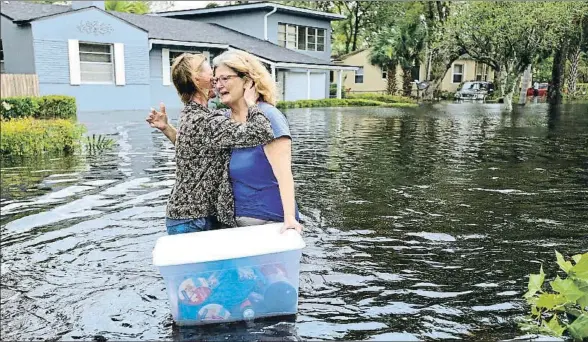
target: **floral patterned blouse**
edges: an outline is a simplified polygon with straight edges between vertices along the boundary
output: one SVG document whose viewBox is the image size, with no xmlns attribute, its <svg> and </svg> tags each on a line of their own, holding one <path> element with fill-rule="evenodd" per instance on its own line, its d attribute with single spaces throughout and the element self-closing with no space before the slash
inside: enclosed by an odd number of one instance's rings
<svg viewBox="0 0 588 342">
<path fill-rule="evenodd" d="M 223 111 L 217 110 L 212 111 L 196 102 L 190 102 L 181 110 L 176 139 L 176 180 L 168 202 L 166 216 L 172 219 L 190 219 L 211 216 L 216 216 L 220 222 L 230 226 L 235 226 L 233 194 L 229 176 L 229 162 L 232 148 L 252 147 L 258 145 L 267 143 L 273 139 L 273 132 L 269 121 L 257 106 L 249 107 L 247 122 L 243 123 L 230 120 Z"/>
</svg>

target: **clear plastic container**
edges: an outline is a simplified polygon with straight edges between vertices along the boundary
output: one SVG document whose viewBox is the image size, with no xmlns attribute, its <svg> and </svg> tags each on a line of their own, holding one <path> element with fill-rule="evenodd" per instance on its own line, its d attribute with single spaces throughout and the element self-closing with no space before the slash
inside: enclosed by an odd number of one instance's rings
<svg viewBox="0 0 588 342">
<path fill-rule="evenodd" d="M 243 227 L 159 237 L 153 252 L 153 262 L 158 268 L 165 281 L 173 318 L 177 325 L 190 325 L 247 320 L 263 317 L 295 314 L 297 310 L 299 281 L 299 269 L 301 254 L 305 244 L 300 234 L 292 229 L 280 234 L 281 223 L 267 225 Z"/>
</svg>

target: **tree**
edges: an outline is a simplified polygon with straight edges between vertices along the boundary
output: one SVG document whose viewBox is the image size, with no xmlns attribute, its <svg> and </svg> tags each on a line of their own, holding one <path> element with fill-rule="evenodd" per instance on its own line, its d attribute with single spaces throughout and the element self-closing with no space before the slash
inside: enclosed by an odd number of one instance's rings
<svg viewBox="0 0 588 342">
<path fill-rule="evenodd" d="M 429 82 L 428 87 L 424 90 L 423 97 L 426 100 L 432 100 L 437 92 L 447 72 L 455 61 L 461 57 L 465 52 L 457 43 L 454 35 L 446 24 L 451 12 L 451 8 L 456 9 L 458 4 L 447 1 L 429 1 L 424 3 L 424 15 L 426 28 L 425 67 L 425 80 Z"/>
<path fill-rule="evenodd" d="M 548 93 L 548 100 L 550 104 L 560 104 L 563 100 L 563 96 L 565 80 L 565 68 L 569 53 L 574 55 L 578 46 L 581 51 L 583 36 L 583 28 L 585 11 L 588 10 L 588 5 L 584 2 L 561 2 L 557 8 L 557 13 L 553 15 L 556 19 L 553 20 L 551 31 L 553 35 L 554 49 L 551 82 Z M 581 56 L 578 52 L 577 59 Z M 576 71 L 574 77 L 578 76 Z"/>
<path fill-rule="evenodd" d="M 214 2 L 212 2 L 208 3 L 205 7 L 206 8 L 212 8 L 219 7 L 219 4 Z"/>
<path fill-rule="evenodd" d="M 578 77 L 578 73 L 581 54 L 584 51 L 588 50 L 588 3 L 584 3 L 584 6 L 578 6 L 573 12 L 573 18 L 571 21 L 571 28 L 569 36 L 569 41 L 570 47 L 567 57 L 570 63 L 570 68 L 569 75 L 567 78 L 569 94 L 574 94 L 576 91 L 576 82 Z"/>
<path fill-rule="evenodd" d="M 387 94 L 392 95 L 396 94 L 397 88 L 396 70 L 399 63 L 399 59 L 396 53 L 396 46 L 398 42 L 398 32 L 393 28 L 387 28 L 387 31 L 381 32 L 370 52 L 370 63 L 378 66 L 387 72 Z"/>
<path fill-rule="evenodd" d="M 458 7 L 458 13 L 453 13 L 448 21 L 449 27 L 457 42 L 458 46 L 471 57 L 492 67 L 497 75 L 497 86 L 499 93 L 503 98 L 505 109 L 512 110 L 512 96 L 521 75 L 538 54 L 553 42 L 552 30 L 546 29 L 552 26 L 559 10 L 559 3 L 540 2 L 469 2 Z"/>
<path fill-rule="evenodd" d="M 105 9 L 109 11 L 123 12 L 137 14 L 144 14 L 150 11 L 149 3 L 145 1 L 114 1 L 105 1 Z"/>
<path fill-rule="evenodd" d="M 410 96 L 412 92 L 412 71 L 414 66 L 418 65 L 421 60 L 426 38 L 426 28 L 421 11 L 423 6 L 415 6 L 407 3 L 404 9 L 404 13 L 398 21 L 395 26 L 380 30 L 376 37 L 374 46 L 371 52 L 370 57 L 371 63 L 379 66 L 388 71 L 388 92 L 394 92 L 396 87 L 396 66 L 400 66 L 403 72 L 403 95 Z"/>
<path fill-rule="evenodd" d="M 424 24 L 420 17 L 410 19 L 400 27 L 399 33 L 400 32 L 396 51 L 399 58 L 399 63 L 403 71 L 403 96 L 410 96 L 412 92 L 412 81 L 413 83 L 412 73 L 413 67 L 420 64 L 425 43 L 426 31 Z"/>
</svg>

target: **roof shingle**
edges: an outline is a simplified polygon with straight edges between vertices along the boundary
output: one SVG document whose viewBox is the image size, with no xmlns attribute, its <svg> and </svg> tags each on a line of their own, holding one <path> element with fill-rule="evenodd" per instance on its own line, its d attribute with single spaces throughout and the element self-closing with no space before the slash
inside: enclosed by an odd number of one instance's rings
<svg viewBox="0 0 588 342">
<path fill-rule="evenodd" d="M 36 18 L 67 12 L 71 10 L 71 6 L 63 5 L 42 4 L 22 1 L 3 1 L 0 7 L 0 12 L 14 21 L 26 21 L 33 20 Z"/>
</svg>

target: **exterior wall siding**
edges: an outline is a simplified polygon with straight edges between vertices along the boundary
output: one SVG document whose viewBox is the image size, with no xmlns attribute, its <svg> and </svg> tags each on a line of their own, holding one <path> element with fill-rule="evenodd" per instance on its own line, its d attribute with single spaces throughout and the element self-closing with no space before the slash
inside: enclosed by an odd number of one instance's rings
<svg viewBox="0 0 588 342">
<path fill-rule="evenodd" d="M 269 9 L 248 12 L 232 13 L 230 12 L 222 13 L 191 15 L 182 15 L 175 18 L 181 19 L 198 21 L 217 24 L 263 40 L 264 38 L 264 16 L 271 11 Z M 331 22 L 327 19 L 323 20 L 304 16 L 287 13 L 282 13 L 278 12 L 271 14 L 268 18 L 268 40 L 274 44 L 278 44 L 278 23 L 285 23 L 326 29 L 326 34 L 325 51 L 321 52 L 300 50 L 295 50 L 309 56 L 329 61 L 331 56 Z"/>
<path fill-rule="evenodd" d="M 382 69 L 379 67 L 369 63 L 369 56 L 370 50 L 365 50 L 350 56 L 342 61 L 343 64 L 350 65 L 362 66 L 364 74 L 363 83 L 355 83 L 355 71 L 348 71 L 344 72 L 343 77 L 344 90 L 350 89 L 351 92 L 385 92 L 387 87 L 387 80 L 382 77 Z M 399 90 L 402 85 L 402 72 L 400 68 L 398 68 L 396 74 L 397 86 Z M 337 76 L 335 75 L 335 80 Z"/>
<path fill-rule="evenodd" d="M 89 8 L 81 10 L 54 16 L 32 22 L 32 31 L 36 71 L 38 75 L 41 95 L 52 94 L 59 94 L 76 96 L 79 111 L 120 110 L 145 109 L 149 107 L 149 57 L 148 36 L 146 32 L 126 22 L 97 9 Z M 106 43 L 120 43 L 124 44 L 125 68 L 125 85 L 105 84 L 92 84 L 70 85 L 68 39 L 75 39 L 83 42 Z"/>
<path fill-rule="evenodd" d="M 460 64 L 464 66 L 463 81 L 476 81 L 476 68 L 478 63 L 476 61 L 468 59 L 469 60 L 458 60 L 454 62 L 452 66 L 447 72 L 442 82 L 441 89 L 443 91 L 455 92 L 457 89 L 460 83 L 453 83 L 453 70 L 455 64 Z M 494 72 L 488 66 L 487 81 L 493 82 Z"/>
<path fill-rule="evenodd" d="M 17 25 L 7 18 L 0 15 L 0 33 L 3 45 L 5 72 L 12 74 L 35 74 L 35 63 L 33 49 L 33 44 L 32 31 L 30 25 L 22 26 Z"/>
</svg>

